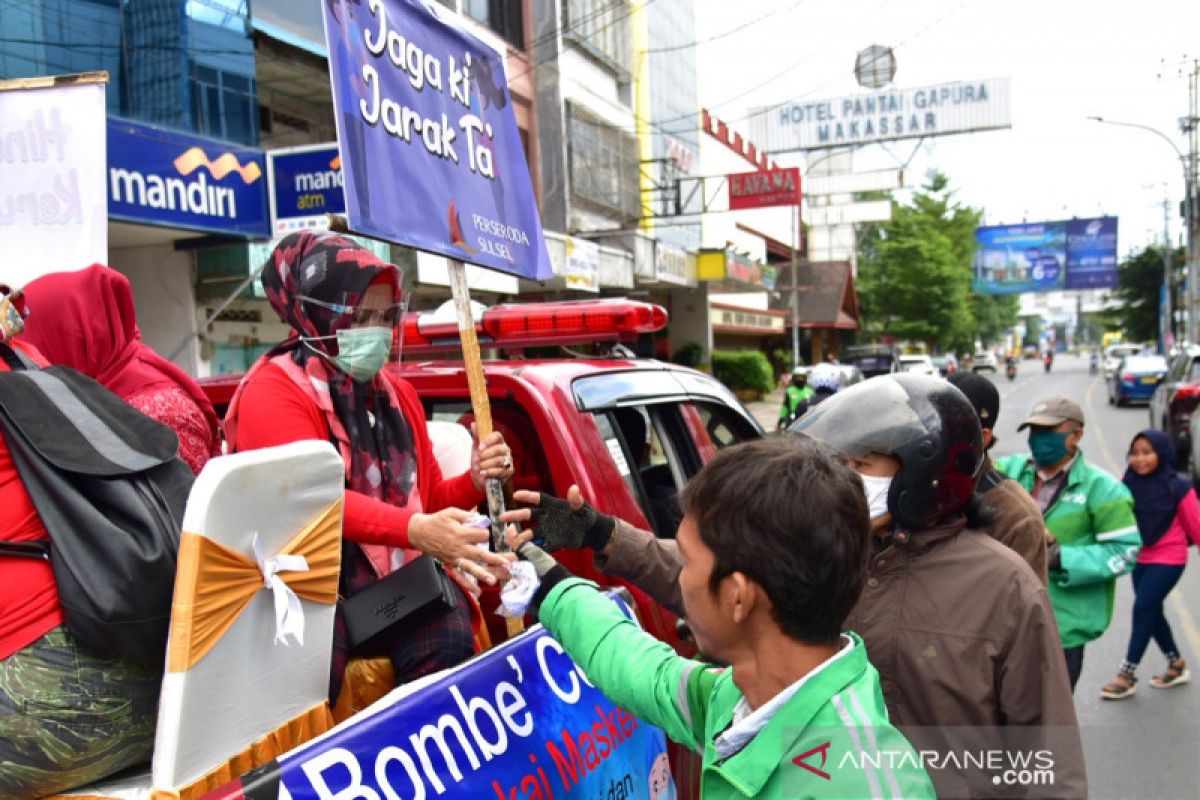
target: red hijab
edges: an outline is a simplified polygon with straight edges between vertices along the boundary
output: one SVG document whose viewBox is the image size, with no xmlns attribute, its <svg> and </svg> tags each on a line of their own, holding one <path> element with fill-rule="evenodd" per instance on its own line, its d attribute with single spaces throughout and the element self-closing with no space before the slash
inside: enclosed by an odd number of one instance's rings
<svg viewBox="0 0 1200 800">
<path fill-rule="evenodd" d="M 209 423 L 212 434 L 211 450 L 219 453 L 219 422 L 212 405 L 193 378 L 144 343 L 137 325 L 130 283 L 124 275 L 103 265 L 94 264 L 82 270 L 49 274 L 34 280 L 24 287 L 29 312 L 22 338 L 34 345 L 50 363 L 69 366 L 93 378 L 122 398 L 161 388 L 179 387 L 194 400 Z"/>
</svg>

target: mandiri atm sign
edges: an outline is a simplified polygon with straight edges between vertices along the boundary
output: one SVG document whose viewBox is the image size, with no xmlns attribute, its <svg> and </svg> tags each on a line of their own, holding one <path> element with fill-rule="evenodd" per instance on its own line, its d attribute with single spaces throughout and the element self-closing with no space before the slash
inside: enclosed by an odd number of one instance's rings
<svg viewBox="0 0 1200 800">
<path fill-rule="evenodd" d="M 801 201 L 801 188 L 800 169 L 797 167 L 781 168 L 728 175 L 729 210 L 752 209 L 773 206 L 799 205 Z"/>
</svg>

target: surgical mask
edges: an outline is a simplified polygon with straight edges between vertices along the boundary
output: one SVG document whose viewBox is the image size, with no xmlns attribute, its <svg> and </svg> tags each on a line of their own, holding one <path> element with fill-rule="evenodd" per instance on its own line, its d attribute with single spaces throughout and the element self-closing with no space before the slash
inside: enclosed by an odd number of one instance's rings
<svg viewBox="0 0 1200 800">
<path fill-rule="evenodd" d="M 339 330 L 336 335 L 338 355 L 328 356 L 334 365 L 357 382 L 365 382 L 374 377 L 382 368 L 387 361 L 392 346 L 393 330 L 389 327 L 373 327 L 349 328 Z M 309 337 L 313 338 L 331 338 L 329 337 Z"/>
<path fill-rule="evenodd" d="M 868 503 L 870 519 L 875 519 L 889 512 L 888 503 L 889 492 L 893 476 L 870 476 L 859 473 L 860 478 L 863 484 L 864 494 Z"/>
<path fill-rule="evenodd" d="M 1059 462 L 1068 455 L 1066 444 L 1068 433 L 1049 430 L 1031 432 L 1028 439 L 1030 449 L 1034 462 L 1039 466 L 1045 467 L 1053 465 Z"/>
</svg>

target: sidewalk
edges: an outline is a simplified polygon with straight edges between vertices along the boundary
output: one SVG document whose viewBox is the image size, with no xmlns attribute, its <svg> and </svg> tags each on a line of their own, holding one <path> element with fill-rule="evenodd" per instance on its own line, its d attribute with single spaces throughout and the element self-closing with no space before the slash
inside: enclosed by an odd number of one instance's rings
<svg viewBox="0 0 1200 800">
<path fill-rule="evenodd" d="M 784 397 L 784 390 L 776 389 L 764 395 L 761 400 L 748 402 L 744 404 L 746 408 L 759 422 L 767 433 L 775 431 L 779 417 L 779 413 Z"/>
</svg>

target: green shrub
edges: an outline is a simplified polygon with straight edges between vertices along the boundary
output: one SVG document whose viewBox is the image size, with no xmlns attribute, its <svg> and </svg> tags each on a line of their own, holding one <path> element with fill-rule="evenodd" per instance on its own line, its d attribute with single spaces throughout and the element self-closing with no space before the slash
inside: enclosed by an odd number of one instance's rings
<svg viewBox="0 0 1200 800">
<path fill-rule="evenodd" d="M 672 362 L 686 367 L 695 368 L 699 367 L 702 361 L 703 349 L 701 345 L 695 342 L 691 342 L 680 347 L 671 357 Z"/>
<path fill-rule="evenodd" d="M 751 390 L 764 393 L 771 391 L 774 386 L 774 376 L 768 359 L 762 352 L 754 350 L 732 351 L 715 350 L 712 354 L 713 375 L 732 390 Z"/>
</svg>

